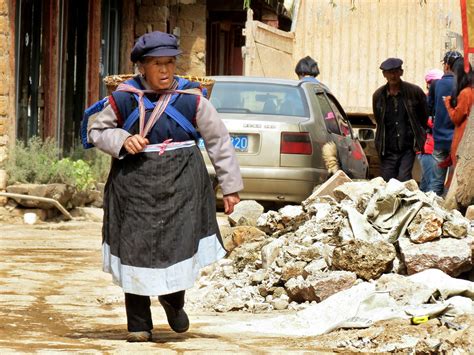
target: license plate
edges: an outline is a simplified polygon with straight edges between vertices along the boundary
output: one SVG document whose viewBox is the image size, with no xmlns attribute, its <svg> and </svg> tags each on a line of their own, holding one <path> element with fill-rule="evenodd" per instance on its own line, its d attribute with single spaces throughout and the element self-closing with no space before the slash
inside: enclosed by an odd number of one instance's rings
<svg viewBox="0 0 474 355">
<path fill-rule="evenodd" d="M 246 135 L 231 135 L 231 140 L 235 150 L 239 152 L 247 152 L 249 143 L 248 136 Z M 200 138 L 198 143 L 198 147 L 202 150 L 206 149 L 205 148 L 204 142 L 202 138 Z"/>
</svg>

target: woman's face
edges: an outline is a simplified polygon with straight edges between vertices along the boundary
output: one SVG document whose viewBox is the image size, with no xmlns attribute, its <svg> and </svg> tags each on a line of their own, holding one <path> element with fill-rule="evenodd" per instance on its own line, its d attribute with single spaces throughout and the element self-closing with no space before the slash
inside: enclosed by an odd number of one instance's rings
<svg viewBox="0 0 474 355">
<path fill-rule="evenodd" d="M 174 79 L 174 75 L 176 68 L 176 57 L 145 57 L 144 61 L 140 63 L 139 67 L 139 71 L 144 75 L 147 82 L 153 90 L 159 90 L 168 89 L 171 85 Z"/>
</svg>

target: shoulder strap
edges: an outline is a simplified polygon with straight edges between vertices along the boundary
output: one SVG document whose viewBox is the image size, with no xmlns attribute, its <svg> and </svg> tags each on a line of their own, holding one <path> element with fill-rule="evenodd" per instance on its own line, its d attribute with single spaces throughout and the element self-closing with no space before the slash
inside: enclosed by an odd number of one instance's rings
<svg viewBox="0 0 474 355">
<path fill-rule="evenodd" d="M 190 121 L 177 109 L 172 105 L 180 94 L 202 95 L 202 92 L 198 88 L 182 89 L 188 82 L 186 79 L 178 78 L 177 83 L 177 88 L 164 91 L 160 97 L 168 96 L 169 99 L 160 103 L 160 106 L 166 105 L 164 111 L 166 113 L 174 120 L 188 133 L 192 135 L 195 140 L 199 140 L 200 136 Z M 144 115 L 145 110 L 155 110 L 157 103 L 155 102 L 151 102 L 144 94 L 147 92 L 155 92 L 148 90 L 144 90 L 136 79 L 130 79 L 119 85 L 118 90 L 132 93 L 138 103 L 138 107 L 132 111 L 125 121 L 123 127 L 125 130 L 129 131 L 139 118 Z"/>
<path fill-rule="evenodd" d="M 180 111 L 170 104 L 166 107 L 165 112 L 167 114 L 179 124 L 187 133 L 191 134 L 196 141 L 200 139 L 200 135 L 190 121 L 184 117 L 184 116 Z"/>
</svg>

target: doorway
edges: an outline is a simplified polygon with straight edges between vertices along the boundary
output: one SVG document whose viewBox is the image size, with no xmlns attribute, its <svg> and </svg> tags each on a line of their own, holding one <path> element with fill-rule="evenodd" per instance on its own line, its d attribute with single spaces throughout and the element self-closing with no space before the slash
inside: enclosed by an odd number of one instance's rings
<svg viewBox="0 0 474 355">
<path fill-rule="evenodd" d="M 41 113 L 42 103 L 39 96 L 42 90 L 41 83 L 41 53 L 42 31 L 42 0 L 22 0 L 17 2 L 16 13 L 16 66 L 16 108 L 17 116 L 16 133 L 17 139 L 26 143 L 31 137 L 40 135 L 42 119 Z"/>
</svg>

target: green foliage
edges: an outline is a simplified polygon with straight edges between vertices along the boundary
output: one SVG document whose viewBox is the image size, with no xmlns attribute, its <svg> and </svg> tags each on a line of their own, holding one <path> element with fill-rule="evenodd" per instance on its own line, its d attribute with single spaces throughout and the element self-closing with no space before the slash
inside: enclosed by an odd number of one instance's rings
<svg viewBox="0 0 474 355">
<path fill-rule="evenodd" d="M 95 185 L 95 180 L 92 174 L 92 170 L 88 163 L 83 160 L 78 160 L 74 161 L 69 158 L 65 158 L 58 161 L 53 164 L 53 171 L 55 171 L 55 174 L 53 178 L 53 181 L 64 183 L 75 186 L 79 190 L 85 190 L 90 189 Z"/>
<path fill-rule="evenodd" d="M 75 150 L 71 154 L 71 160 L 79 160 L 81 159 L 87 162 L 91 168 L 92 175 L 97 182 L 105 182 L 107 179 L 111 164 L 111 156 L 97 149 L 83 149 L 81 144 L 79 140 L 75 146 Z"/>
<path fill-rule="evenodd" d="M 47 183 L 51 181 L 55 173 L 52 167 L 58 159 L 59 152 L 53 140 L 48 139 L 43 142 L 39 137 L 34 137 L 29 140 L 27 146 L 24 142 L 18 141 L 13 149 L 9 150 L 9 157 L 5 167 L 9 177 L 9 183 L 17 182 L 28 183 Z"/>
<path fill-rule="evenodd" d="M 72 153 L 70 158 L 59 159 L 60 151 L 53 140 L 48 139 L 43 142 L 39 137 L 32 137 L 26 145 L 22 141 L 17 142 L 14 148 L 9 151 L 9 157 L 5 165 L 9 179 L 8 183 L 11 184 L 16 182 L 45 184 L 50 183 L 64 183 L 75 186 L 79 190 L 91 189 L 98 182 L 105 182 L 110 168 L 110 156 L 95 149 L 91 149 L 85 152 L 81 147 Z"/>
</svg>

